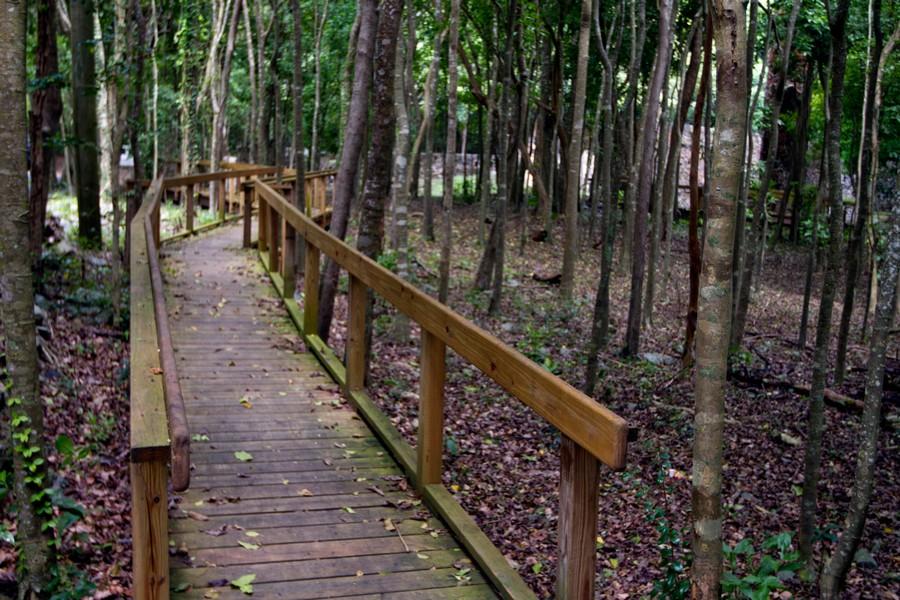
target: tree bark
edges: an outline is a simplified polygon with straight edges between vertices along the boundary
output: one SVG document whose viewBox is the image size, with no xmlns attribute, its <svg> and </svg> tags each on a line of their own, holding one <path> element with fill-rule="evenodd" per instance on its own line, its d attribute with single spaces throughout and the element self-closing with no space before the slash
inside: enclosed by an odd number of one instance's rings
<svg viewBox="0 0 900 600">
<path fill-rule="evenodd" d="M 697 326 L 701 260 L 701 248 L 699 234 L 699 216 L 701 201 L 701 189 L 699 185 L 699 168 L 700 138 L 704 108 L 710 84 L 713 33 L 711 19 L 707 16 L 704 36 L 703 53 L 703 68 L 694 109 L 694 117 L 692 127 L 689 175 L 690 208 L 689 219 L 689 298 L 685 326 L 685 338 L 682 357 L 683 366 L 687 368 L 693 364 L 694 356 L 694 340 Z"/>
<path fill-rule="evenodd" d="M 770 109 L 770 119 L 769 142 L 766 151 L 764 171 L 760 183 L 754 208 L 753 232 L 747 239 L 743 261 L 739 297 L 735 309 L 731 338 L 732 349 L 739 349 L 743 339 L 750 299 L 752 294 L 753 274 L 766 242 L 765 235 L 767 219 L 767 199 L 769 187 L 774 171 L 779 138 L 779 125 L 785 85 L 787 77 L 794 31 L 797 17 L 802 0 L 794 0 L 789 18 L 783 46 L 780 52 L 781 64 L 772 105 Z"/>
<path fill-rule="evenodd" d="M 302 21 L 302 14 L 299 0 L 291 0 L 291 9 L 293 20 L 293 64 L 292 87 L 293 137 L 292 141 L 293 163 L 296 173 L 293 194 L 293 203 L 299 210 L 306 211 L 305 178 L 303 99 L 303 78 Z M 294 243 L 294 267 L 299 270 L 304 263 L 303 259 L 305 248 L 302 243 Z"/>
<path fill-rule="evenodd" d="M 72 62 L 71 66 L 74 134 L 77 141 L 75 149 L 75 177 L 79 222 L 79 239 L 89 247 L 102 247 L 99 175 L 96 80 L 93 44 L 93 0 L 70 0 L 69 14 L 71 19 L 70 42 L 72 50 Z"/>
<path fill-rule="evenodd" d="M 31 211 L 31 253 L 34 269 L 39 269 L 43 242 L 47 203 L 51 182 L 51 174 L 55 175 L 54 152 L 55 138 L 59 133 L 62 110 L 62 101 L 59 86 L 55 79 L 59 68 L 55 21 L 55 9 L 51 0 L 40 0 L 36 5 L 37 18 L 36 73 L 38 82 L 32 92 L 29 124 L 31 163 L 30 207 Z"/>
<path fill-rule="evenodd" d="M 846 373 L 846 357 L 850 326 L 855 302 L 855 294 L 861 266 L 865 260 L 865 239 L 872 199 L 870 193 L 871 187 L 869 183 L 872 173 L 872 161 L 878 158 L 871 155 L 871 138 L 873 129 L 879 125 L 874 120 L 874 98 L 878 65 L 884 44 L 884 37 L 881 25 L 881 0 L 869 0 L 869 40 L 866 64 L 866 73 L 863 108 L 862 128 L 858 158 L 858 181 L 856 202 L 855 221 L 847 251 L 846 272 L 841 320 L 839 324 L 834 378 L 836 386 L 842 384 Z"/>
<path fill-rule="evenodd" d="M 323 0 L 321 14 L 319 12 L 319 6 L 317 2 L 314 3 L 314 21 L 316 25 L 314 36 L 314 98 L 312 124 L 311 145 L 309 163 L 311 170 L 318 170 L 320 166 L 319 134 L 321 105 L 321 43 L 328 12 L 329 0 Z"/>
<path fill-rule="evenodd" d="M 395 107 L 395 72 L 397 59 L 396 52 L 403 9 L 403 0 L 384 0 L 380 3 L 374 55 L 374 75 L 372 79 L 372 121 L 371 140 L 367 157 L 367 175 L 363 195 L 357 248 L 369 258 L 376 259 L 383 252 L 385 204 L 390 195 L 396 120 Z M 371 348 L 372 323 L 372 294 L 370 290 L 367 295 L 366 312 L 366 358 L 367 372 Z"/>
<path fill-rule="evenodd" d="M 329 233 L 343 240 L 346 236 L 351 204 L 355 191 L 361 153 L 367 127 L 369 90 L 372 80 L 372 59 L 374 50 L 375 32 L 378 19 L 376 0 L 360 0 L 359 5 L 360 22 L 357 43 L 352 91 L 340 161 L 334 185 L 332 218 Z M 326 343 L 329 338 L 338 280 L 338 264 L 331 260 L 326 261 L 320 292 L 320 310 L 318 332 L 321 339 Z"/>
<path fill-rule="evenodd" d="M 5 0 L 0 11 L 0 100 L 5 117 L 0 133 L 0 206 L 4 217 L 0 222 L 0 314 L 0 330 L 4 334 L 7 363 L 7 396 L 4 403 L 9 419 L 7 449 L 11 452 L 13 465 L 12 494 L 18 507 L 16 540 L 19 557 L 17 577 L 20 598 L 36 598 L 48 596 L 46 586 L 50 577 L 49 569 L 52 559 L 48 537 L 42 530 L 43 521 L 52 517 L 52 509 L 46 488 L 50 486 L 43 449 L 43 411 L 39 391 L 30 233 L 31 228 L 25 154 L 23 147 L 26 137 L 26 3 L 14 0 Z"/>
<path fill-rule="evenodd" d="M 798 543 L 801 558 L 812 568 L 813 538 L 816 520 L 818 483 L 820 475 L 822 436 L 824 429 L 824 391 L 827 373 L 829 344 L 833 305 L 836 292 L 836 282 L 843 236 L 843 205 L 841 178 L 840 138 L 847 50 L 846 27 L 850 0 L 839 0 L 831 15 L 830 26 L 832 49 L 831 83 L 828 100 L 829 108 L 829 120 L 826 125 L 828 153 L 828 190 L 830 206 L 830 233 L 829 248 L 826 257 L 817 329 L 809 405 L 807 443 L 805 451 L 804 477 Z"/>
<path fill-rule="evenodd" d="M 840 598 L 846 575 L 853 561 L 864 527 L 872 495 L 881 422 L 882 400 L 886 349 L 897 308 L 897 284 L 900 271 L 900 203 L 895 202 L 892 211 L 892 225 L 880 277 L 884 284 L 880 289 L 869 355 L 864 406 L 860 433 L 861 439 L 858 452 L 856 474 L 846 521 L 833 552 L 825 565 L 820 583 L 821 598 L 828 600 Z"/>
<path fill-rule="evenodd" d="M 700 600 L 716 600 L 720 597 L 722 568 L 722 482 L 724 405 L 732 303 L 732 261 L 735 207 L 740 188 L 746 136 L 747 76 L 745 13 L 739 0 L 717 0 L 711 5 L 717 60 L 716 86 L 717 96 L 717 114 L 709 190 L 707 220 L 707 233 L 701 273 L 695 380 L 695 402 L 692 483 L 692 522 L 694 559 L 691 576 L 693 598 Z"/>
<path fill-rule="evenodd" d="M 637 191 L 632 240 L 626 239 L 625 244 L 631 243 L 632 247 L 630 299 L 626 334 L 625 355 L 634 356 L 639 352 L 641 325 L 643 283 L 646 257 L 647 215 L 649 208 L 653 170 L 653 155 L 657 137 L 657 131 L 660 109 L 660 95 L 667 76 L 671 51 L 672 21 L 675 0 L 661 0 L 660 5 L 658 52 L 656 58 L 647 95 L 646 105 L 641 128 L 643 134 L 637 184 Z"/>
<path fill-rule="evenodd" d="M 423 228 L 423 237 L 429 241 L 435 241 L 434 228 L 434 203 L 432 191 L 433 173 L 435 116 L 433 109 L 423 120 L 423 126 L 426 130 L 425 147 L 423 165 L 425 179 L 424 183 L 423 206 L 424 211 Z M 436 36 L 434 41 L 433 54 L 433 61 L 440 65 L 440 58 L 443 41 L 443 36 Z M 442 11 L 442 0 L 434 0 L 434 14 L 435 22 L 439 23 L 443 20 Z M 426 94 L 434 101 L 437 93 L 437 77 L 431 83 L 430 91 L 426 90 Z"/>
<path fill-rule="evenodd" d="M 453 187 L 456 163 L 457 107 L 457 97 L 458 71 L 457 60 L 459 52 L 459 0 L 451 0 L 451 9 L 449 20 L 448 75 L 447 130 L 443 178 L 442 235 L 439 268 L 439 290 L 438 297 L 441 302 L 447 303 L 449 288 L 452 234 Z"/>
<path fill-rule="evenodd" d="M 581 0 L 581 7 L 575 80 L 573 85 L 572 122 L 569 143 L 565 205 L 565 234 L 561 281 L 561 296 L 566 301 L 571 300 L 574 287 L 575 261 L 579 246 L 578 233 L 580 174 L 585 105 L 587 66 L 589 50 L 592 4 L 590 0 Z"/>
</svg>

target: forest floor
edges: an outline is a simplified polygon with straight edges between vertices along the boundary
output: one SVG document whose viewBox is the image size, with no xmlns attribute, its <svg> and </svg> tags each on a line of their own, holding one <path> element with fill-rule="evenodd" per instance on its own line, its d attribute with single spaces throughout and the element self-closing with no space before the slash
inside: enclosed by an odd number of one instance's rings
<svg viewBox="0 0 900 600">
<path fill-rule="evenodd" d="M 667 575 L 682 582 L 688 561 L 693 387 L 690 373 L 681 372 L 679 360 L 687 297 L 687 255 L 684 228 L 675 227 L 670 280 L 661 286 L 652 325 L 643 330 L 642 359 L 626 360 L 619 356 L 628 304 L 626 274 L 612 277 L 612 341 L 603 355 L 596 397 L 627 420 L 637 432 L 624 472 L 602 471 L 597 549 L 598 598 L 643 598 Z M 101 256 L 85 256 L 64 246 L 62 252 L 51 252 L 40 289 L 43 325 L 41 393 L 48 405 L 46 440 L 53 445 L 63 435 L 74 443 L 55 465 L 57 487 L 83 508 L 83 517 L 67 529 L 63 549 L 67 564 L 82 572 L 97 589 L 81 595 L 99 598 L 128 596 L 131 558 L 128 473 L 127 337 L 109 324 L 108 265 Z M 730 547 L 750 539 L 756 551 L 738 556 L 733 569 L 739 577 L 755 572 L 764 541 L 797 528 L 806 421 L 806 398 L 780 386 L 762 386 L 762 381 L 809 383 L 812 347 L 800 349 L 795 344 L 801 309 L 806 250 L 780 246 L 767 254 L 762 285 L 751 308 L 745 348 L 734 380 L 728 385 L 725 460 L 725 538 Z M 554 428 L 450 352 L 447 384 L 445 484 L 543 599 L 552 597 L 556 564 L 559 435 Z M 575 300 L 567 306 L 558 300 L 559 288 L 534 281 L 531 275 L 558 273 L 562 245 L 529 242 L 519 251 L 519 224 L 513 219 L 509 225 L 507 263 L 502 309 L 497 317 L 487 316 L 488 293 L 472 291 L 472 283 L 479 258 L 477 209 L 459 206 L 454 214 L 454 246 L 450 306 L 580 388 L 599 267 L 599 252 L 585 241 L 577 268 Z M 883 432 L 876 472 L 876 489 L 857 564 L 849 574 L 846 598 L 900 598 L 900 434 Z M 392 314 L 382 306 L 377 311 L 371 393 L 410 443 L 415 444 L 418 376 L 418 330 L 407 343 L 390 340 Z M 859 415 L 828 407 L 820 503 L 821 551 L 829 551 L 846 509 L 855 463 Z M 421 211 L 413 212 L 410 247 L 416 250 L 415 284 L 436 294 L 439 245 L 420 239 Z M 861 399 L 866 348 L 852 346 L 848 382 L 838 391 Z M 0 544 L 0 593 L 9 591 L 15 580 L 13 548 Z M 332 342 L 340 356 L 344 338 L 345 296 L 339 296 Z M 779 597 L 812 598 L 812 587 L 793 577 Z M 886 409 L 898 413 L 897 381 L 889 381 Z M 857 342 L 862 310 L 858 310 L 852 339 Z M 894 339 L 888 354 L 896 361 L 900 348 Z M 780 432 L 797 439 L 801 446 L 783 442 Z M 0 526 L 13 529 L 10 519 L 3 516 Z M 561 222 L 553 234 L 562 237 Z M 766 551 L 778 559 L 777 548 Z"/>
</svg>

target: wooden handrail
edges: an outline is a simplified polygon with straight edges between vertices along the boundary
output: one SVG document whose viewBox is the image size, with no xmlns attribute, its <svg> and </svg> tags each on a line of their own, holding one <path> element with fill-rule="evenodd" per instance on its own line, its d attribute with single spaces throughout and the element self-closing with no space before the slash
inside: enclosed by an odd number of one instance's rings
<svg viewBox="0 0 900 600">
<path fill-rule="evenodd" d="M 220 171 L 209 173 L 203 173 L 167 178 L 164 181 L 165 188 L 171 188 L 236 178 L 273 174 L 278 172 L 281 168 L 269 166 L 259 166 L 250 168 Z"/>
<path fill-rule="evenodd" d="M 628 429 L 625 420 L 527 358 L 492 335 L 377 263 L 328 233 L 264 182 L 256 181 L 255 185 L 258 197 L 262 198 L 304 238 L 334 260 L 351 274 L 456 352 L 605 464 L 614 469 L 624 469 Z"/>
<path fill-rule="evenodd" d="M 474 324 L 321 228 L 314 220 L 263 181 L 255 178 L 250 189 L 259 200 L 259 252 L 291 311 L 294 284 L 291 246 L 286 241 L 300 235 L 306 251 L 303 317 L 291 315 L 299 326 L 302 319 L 303 339 L 344 388 L 344 392 L 392 452 L 431 507 L 448 518 L 449 525 L 505 598 L 531 598 L 535 597 L 442 485 L 444 391 L 446 374 L 446 350 L 448 346 L 561 431 L 557 597 L 562 600 L 593 598 L 599 489 L 599 461 L 615 469 L 624 468 L 628 429 L 624 420 Z M 416 457 L 365 392 L 365 317 L 370 289 L 421 326 L 418 441 Z M 350 274 L 345 358 L 343 366 L 317 335 L 319 260 L 323 252 Z M 249 230 L 245 223 L 245 242 Z"/>
</svg>

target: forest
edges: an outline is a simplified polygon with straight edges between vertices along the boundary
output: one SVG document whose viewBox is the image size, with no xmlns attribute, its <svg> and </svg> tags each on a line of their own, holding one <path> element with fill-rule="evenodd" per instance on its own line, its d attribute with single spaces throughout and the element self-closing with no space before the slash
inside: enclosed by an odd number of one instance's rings
<svg viewBox="0 0 900 600">
<path fill-rule="evenodd" d="M 396 0 L 0 0 L 0 382 L 0 598 L 651 598 L 900 598 L 900 59 L 900 3 L 892 0 Z"/>
</svg>

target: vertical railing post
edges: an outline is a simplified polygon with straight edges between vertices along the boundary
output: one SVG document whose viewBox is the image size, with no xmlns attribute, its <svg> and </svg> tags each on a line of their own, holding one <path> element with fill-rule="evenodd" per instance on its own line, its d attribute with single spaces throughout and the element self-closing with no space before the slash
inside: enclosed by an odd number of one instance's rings
<svg viewBox="0 0 900 600">
<path fill-rule="evenodd" d="M 165 196 L 165 190 L 161 191 L 161 196 L 152 213 L 153 236 L 156 247 L 159 248 L 161 231 L 161 206 Z"/>
<path fill-rule="evenodd" d="M 268 227 L 268 218 L 269 214 L 267 201 L 262 195 L 258 193 L 254 185 L 254 192 L 258 200 L 258 249 L 261 253 L 267 251 Z"/>
<path fill-rule="evenodd" d="M 194 188 L 193 184 L 189 184 L 186 188 L 186 228 L 190 235 L 194 233 L 194 221 L 195 203 Z"/>
<path fill-rule="evenodd" d="M 317 334 L 318 317 L 320 266 L 320 250 L 309 241 L 305 241 L 304 296 L 303 327 L 305 336 Z"/>
<path fill-rule="evenodd" d="M 132 497 L 133 592 L 135 600 L 164 600 L 169 598 L 168 538 L 167 465 L 165 460 L 152 460 L 145 462 L 132 462 L 130 466 Z"/>
<path fill-rule="evenodd" d="M 268 259 L 268 269 L 273 272 L 278 272 L 279 268 L 278 259 L 279 227 L 279 215 L 273 206 L 269 205 L 268 208 L 267 231 Z"/>
<path fill-rule="evenodd" d="M 224 221 L 226 212 L 226 192 L 225 183 L 224 179 L 218 179 L 215 184 L 218 191 L 218 197 L 219 202 L 218 209 L 218 216 L 220 221 Z"/>
<path fill-rule="evenodd" d="M 243 248 L 250 248 L 252 235 L 252 217 L 253 189 L 253 185 L 245 185 L 243 188 Z"/>
<path fill-rule="evenodd" d="M 421 338 L 419 420 L 417 452 L 417 473 L 420 486 L 441 483 L 443 439 L 443 418 L 445 371 L 446 345 L 441 339 L 422 328 Z"/>
<path fill-rule="evenodd" d="M 287 218 L 282 218 L 282 242 L 281 247 L 282 249 L 281 272 L 283 284 L 283 298 L 293 298 L 296 287 L 295 272 L 295 258 L 296 234 L 293 226 L 289 223 Z M 293 192 L 290 192 L 288 200 L 293 204 Z"/>
<path fill-rule="evenodd" d="M 349 301 L 349 328 L 347 336 L 346 392 L 350 393 L 363 389 L 365 384 L 365 337 L 367 298 L 367 289 L 363 282 L 351 274 L 350 278 Z"/>
<path fill-rule="evenodd" d="M 570 600 L 594 597 L 595 566 L 598 501 L 599 462 L 594 456 L 563 434 L 560 449 L 559 556 L 556 599 Z"/>
</svg>

